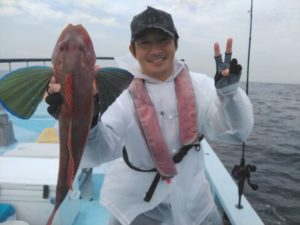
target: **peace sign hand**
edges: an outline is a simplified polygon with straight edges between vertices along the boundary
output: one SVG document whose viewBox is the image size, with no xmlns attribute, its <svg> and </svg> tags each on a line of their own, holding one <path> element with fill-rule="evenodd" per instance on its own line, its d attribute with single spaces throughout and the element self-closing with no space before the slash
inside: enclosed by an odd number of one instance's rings
<svg viewBox="0 0 300 225">
<path fill-rule="evenodd" d="M 230 37 L 227 41 L 225 56 L 225 59 L 223 63 L 222 58 L 222 56 L 220 52 L 220 48 L 218 43 L 214 43 L 214 55 L 216 63 L 215 85 L 217 89 L 220 89 L 226 86 L 239 82 L 241 75 L 242 66 L 237 63 L 239 62 L 235 58 L 231 60 L 232 52 L 232 43 L 233 41 Z"/>
</svg>

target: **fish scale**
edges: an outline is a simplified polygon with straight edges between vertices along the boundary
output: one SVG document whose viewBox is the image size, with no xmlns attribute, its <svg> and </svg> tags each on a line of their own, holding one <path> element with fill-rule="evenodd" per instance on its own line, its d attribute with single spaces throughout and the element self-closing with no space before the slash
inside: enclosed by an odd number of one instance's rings
<svg viewBox="0 0 300 225">
<path fill-rule="evenodd" d="M 74 86 L 72 74 L 67 74 L 65 80 L 65 86 L 64 91 L 65 101 L 71 117 L 69 124 L 67 140 L 67 146 L 69 154 L 69 170 L 68 185 L 70 190 L 73 190 L 74 169 L 74 158 L 72 152 L 72 122 L 73 104 L 73 94 Z"/>
<path fill-rule="evenodd" d="M 65 83 L 64 81 L 65 86 L 64 91 L 64 95 L 66 104 L 71 114 L 73 110 L 73 93 L 74 87 L 72 74 L 68 74 L 67 76 L 66 74 Z"/>
</svg>

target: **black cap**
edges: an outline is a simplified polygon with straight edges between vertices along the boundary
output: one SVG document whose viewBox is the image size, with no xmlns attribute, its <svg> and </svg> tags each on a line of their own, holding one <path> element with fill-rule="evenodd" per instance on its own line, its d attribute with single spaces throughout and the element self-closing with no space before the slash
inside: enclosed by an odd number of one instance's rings
<svg viewBox="0 0 300 225">
<path fill-rule="evenodd" d="M 179 37 L 177 31 L 173 22 L 172 16 L 168 13 L 148 6 L 146 10 L 139 14 L 135 16 L 134 17 L 131 23 L 131 42 L 133 42 L 138 34 L 142 31 L 148 28 L 155 28 L 160 29 L 169 35 L 173 38 L 176 39 Z"/>
</svg>

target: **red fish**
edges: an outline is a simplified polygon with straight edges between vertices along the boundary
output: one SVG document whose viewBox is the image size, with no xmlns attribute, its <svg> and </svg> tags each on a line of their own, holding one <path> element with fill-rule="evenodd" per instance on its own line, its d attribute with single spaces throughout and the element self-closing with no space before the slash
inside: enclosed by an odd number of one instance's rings
<svg viewBox="0 0 300 225">
<path fill-rule="evenodd" d="M 92 42 L 86 30 L 81 26 L 68 25 L 63 31 L 57 42 L 52 55 L 53 72 L 57 82 L 61 84 L 64 101 L 61 107 L 59 115 L 60 152 L 60 168 L 58 176 L 57 190 L 56 195 L 56 202 L 54 210 L 47 224 L 51 224 L 55 212 L 64 199 L 68 192 L 72 187 L 73 179 L 78 169 L 90 127 L 93 113 L 93 99 L 92 86 L 95 75 L 94 69 L 96 58 Z"/>
<path fill-rule="evenodd" d="M 88 33 L 81 25 L 74 26 L 70 24 L 63 31 L 58 39 L 52 55 L 52 62 L 53 68 L 45 66 L 38 66 L 23 68 L 11 72 L 3 77 L 0 81 L 0 102 L 9 111 L 15 115 L 22 118 L 29 118 L 34 113 L 46 90 L 51 77 L 55 75 L 56 81 L 62 85 L 61 93 L 64 99 L 60 109 L 59 118 L 59 136 L 60 144 L 59 171 L 56 192 L 56 199 L 54 208 L 47 223 L 49 225 L 52 223 L 55 213 L 72 187 L 73 180 L 79 167 L 91 124 L 93 113 L 93 95 L 92 86 L 95 81 L 100 91 L 99 96 L 101 100 L 100 111 L 102 114 L 106 109 L 124 89 L 128 86 L 132 79 L 132 75 L 128 72 L 124 70 L 115 68 L 102 68 L 95 70 L 96 57 L 92 42 Z"/>
</svg>

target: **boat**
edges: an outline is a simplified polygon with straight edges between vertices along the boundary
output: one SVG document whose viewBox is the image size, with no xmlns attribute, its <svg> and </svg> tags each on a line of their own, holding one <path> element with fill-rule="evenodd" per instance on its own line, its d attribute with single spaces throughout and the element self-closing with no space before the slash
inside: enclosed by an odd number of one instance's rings
<svg viewBox="0 0 300 225">
<path fill-rule="evenodd" d="M 0 148 L 0 215 L 6 213 L 1 210 L 1 204 L 9 208 L 11 213 L 3 224 L 23 224 L 38 225 L 46 223 L 53 207 L 53 200 L 55 197 L 55 188 L 57 176 L 59 152 L 58 139 L 55 133 L 56 121 L 46 112 L 47 105 L 43 100 L 34 115 L 28 120 L 22 120 L 9 115 L 0 107 L 0 125 L 2 117 L 2 124 L 0 128 L 0 138 L 5 145 Z M 76 177 L 73 191 L 69 193 L 56 216 L 53 225 L 107 225 L 109 216 L 108 210 L 99 204 L 99 192 L 107 169 L 113 162 L 91 169 L 83 169 Z M 262 225 L 264 224 L 247 199 L 243 194 L 241 197 L 242 207 L 237 207 L 238 199 L 238 188 L 230 173 L 226 169 L 223 164 L 205 138 L 202 143 L 205 157 L 205 170 L 216 203 L 219 209 L 224 214 L 224 223 L 227 225 Z M 45 64 L 52 60 L 48 58 L 0 59 L 0 63 L 7 63 L 10 71 L 14 63 L 24 62 L 28 67 L 30 63 L 35 62 Z M 113 60 L 113 57 L 97 57 L 97 60 Z M 28 209 L 32 209 L 33 213 L 28 213 Z M 4 138 L 8 139 L 6 142 Z"/>
</svg>

